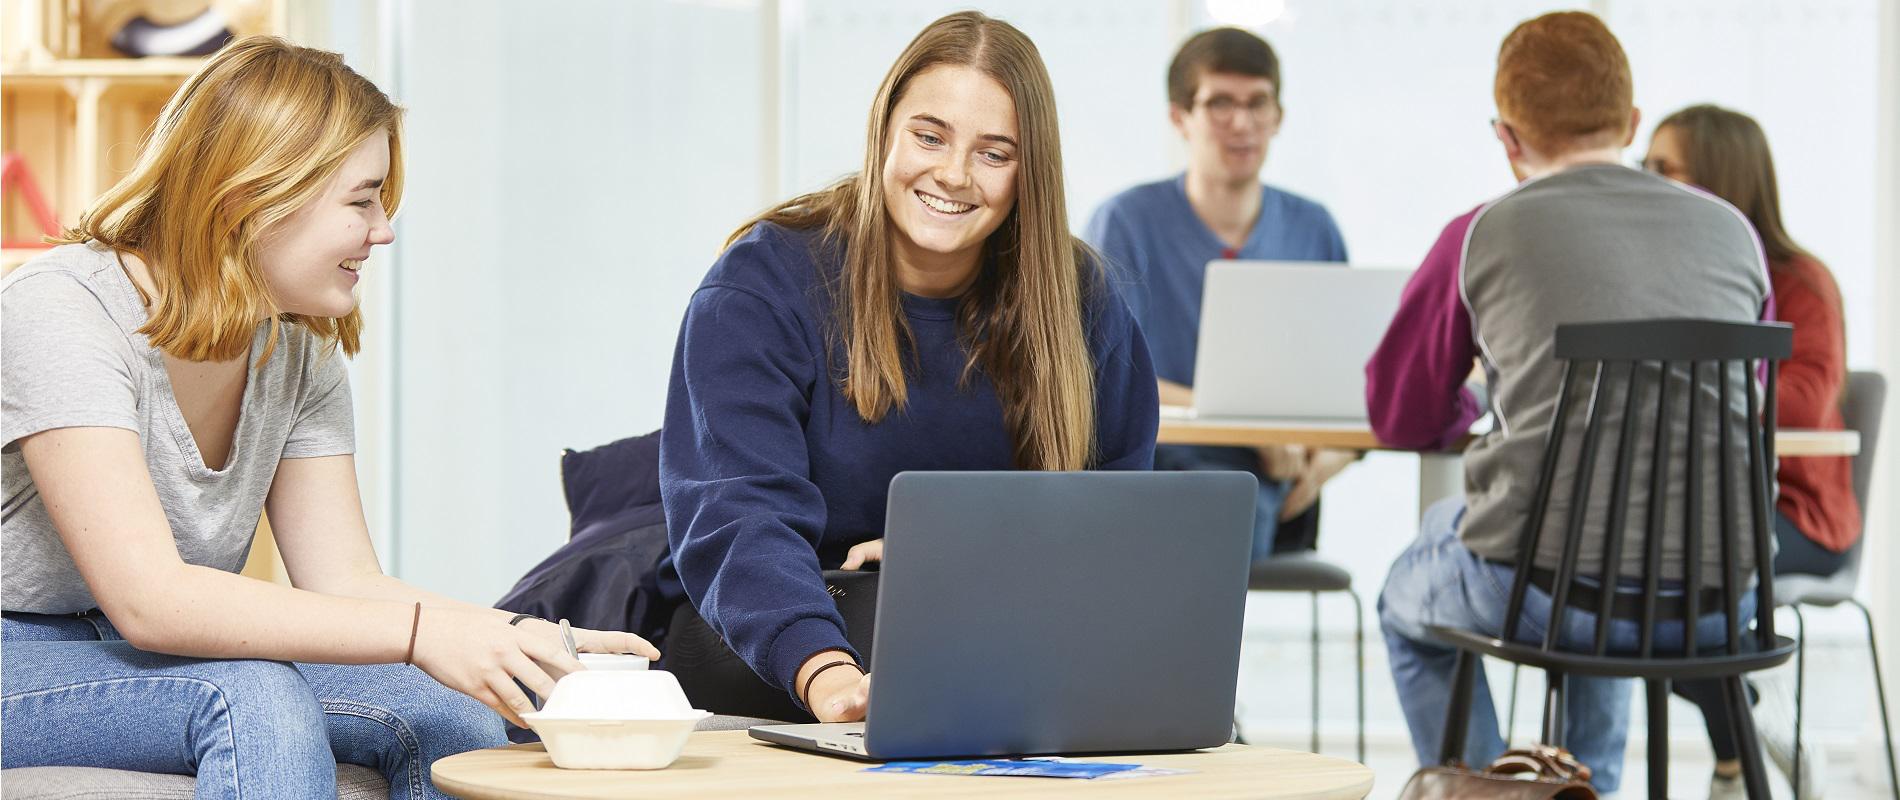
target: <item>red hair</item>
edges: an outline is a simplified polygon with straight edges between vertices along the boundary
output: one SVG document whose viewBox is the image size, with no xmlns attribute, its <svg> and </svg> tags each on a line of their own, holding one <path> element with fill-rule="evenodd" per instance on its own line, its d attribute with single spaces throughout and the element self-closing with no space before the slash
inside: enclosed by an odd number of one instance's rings
<svg viewBox="0 0 1900 800">
<path fill-rule="evenodd" d="M 1618 144 L 1629 132 L 1633 107 L 1633 84 L 1628 59 L 1616 38 L 1598 17 L 1584 12 L 1561 12 L 1542 15 L 1521 24 L 1504 39 L 1499 54 L 1493 94 L 1500 116 L 1528 146 L 1549 157 L 1580 148 Z"/>
</svg>

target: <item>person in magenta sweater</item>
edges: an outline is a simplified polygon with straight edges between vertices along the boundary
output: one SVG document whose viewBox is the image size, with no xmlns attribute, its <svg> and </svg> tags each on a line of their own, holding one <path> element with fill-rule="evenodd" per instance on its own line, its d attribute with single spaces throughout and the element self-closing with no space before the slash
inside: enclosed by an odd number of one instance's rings
<svg viewBox="0 0 1900 800">
<path fill-rule="evenodd" d="M 1712 105 L 1696 105 L 1662 119 L 1652 137 L 1645 164 L 1650 171 L 1704 189 L 1737 207 L 1756 229 L 1769 264 L 1777 318 L 1794 324 L 1793 356 L 1781 364 L 1777 389 L 1777 421 L 1781 427 L 1842 430 L 1840 403 L 1846 377 L 1844 318 L 1840 291 L 1828 268 L 1792 240 L 1781 221 L 1775 171 L 1766 138 L 1758 123 L 1746 115 Z M 1843 456 L 1783 459 L 1778 469 L 1775 574 L 1831 575 L 1843 566 L 1846 551 L 1862 533 L 1861 509 L 1853 492 L 1851 458 Z M 1740 767 L 1726 705 L 1721 702 L 1718 685 L 1678 684 L 1679 692 L 1701 705 L 1718 761 L 1711 797 L 1742 797 Z M 1775 691 L 1772 698 L 1756 703 L 1764 747 L 1783 772 L 1792 771 L 1793 735 L 1786 691 Z M 1819 797 L 1824 784 L 1821 751 L 1803 747 L 1800 798 Z M 1758 682 L 1763 688 L 1781 689 L 1779 681 Z"/>
<path fill-rule="evenodd" d="M 1088 248 L 1068 232 L 1052 84 L 1033 43 L 1010 24 L 966 11 L 933 21 L 898 57 L 875 98 L 863 170 L 824 190 L 789 200 L 739 228 L 689 303 L 678 342 L 661 438 L 661 488 L 671 548 L 659 580 L 684 595 L 667 632 L 669 667 L 701 708 L 771 719 L 862 720 L 871 684 L 821 572 L 879 560 L 889 480 L 901 470 L 1151 469 L 1158 422 L 1157 382 L 1141 332 Z"/>
</svg>

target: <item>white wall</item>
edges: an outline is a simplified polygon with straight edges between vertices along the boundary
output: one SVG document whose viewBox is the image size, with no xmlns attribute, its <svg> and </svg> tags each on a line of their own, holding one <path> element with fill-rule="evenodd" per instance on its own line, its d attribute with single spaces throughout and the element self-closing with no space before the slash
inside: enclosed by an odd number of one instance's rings
<svg viewBox="0 0 1900 800">
<path fill-rule="evenodd" d="M 409 110 L 408 180 L 394 277 L 397 385 L 395 389 L 395 569 L 405 579 L 475 602 L 492 603 L 519 575 L 566 539 L 567 527 L 558 469 L 562 447 L 587 448 L 659 426 L 672 348 L 683 306 L 729 229 L 765 202 L 761 190 L 762 67 L 755 57 L 764 35 L 756 3 L 586 2 L 469 4 L 402 0 L 399 99 Z"/>
<path fill-rule="evenodd" d="M 385 398 L 393 567 L 406 578 L 471 600 L 490 601 L 566 535 L 556 464 L 561 446 L 587 447 L 658 425 L 678 315 L 726 232 L 768 202 L 822 185 L 859 166 L 869 101 L 891 59 L 927 20 L 968 3 L 859 0 L 748 0 L 452 4 L 436 0 L 381 0 L 394 10 L 396 94 L 409 107 L 410 181 L 393 267 L 371 287 L 397 298 L 371 329 L 393 333 Z M 1287 121 L 1269 156 L 1266 180 L 1326 203 L 1339 219 L 1356 263 L 1415 265 L 1447 219 L 1510 187 L 1509 172 L 1488 132 L 1496 43 L 1521 19 L 1574 4 L 1549 0 L 1287 0 L 1285 13 L 1262 29 L 1282 55 Z M 1691 102 L 1716 101 L 1756 115 L 1768 129 L 1780 162 L 1785 210 L 1793 235 L 1833 265 L 1849 298 L 1850 356 L 1857 365 L 1876 359 L 1873 258 L 1875 0 L 1673 0 L 1669 3 L 1596 1 L 1631 53 L 1640 105 L 1654 118 Z M 1212 20 L 1199 0 L 1070 3 L 1000 0 L 983 9 L 1018 25 L 1036 41 L 1052 71 L 1063 130 L 1071 217 L 1078 225 L 1109 193 L 1180 170 L 1180 151 L 1165 116 L 1164 68 L 1181 38 Z M 1330 488 L 1325 549 L 1348 562 L 1370 591 L 1414 528 L 1413 459 L 1382 454 L 1350 470 Z"/>
<path fill-rule="evenodd" d="M 980 9 L 1019 28 L 1036 43 L 1055 84 L 1071 223 L 1078 235 L 1094 206 L 1138 180 L 1172 171 L 1170 146 L 1175 138 L 1166 116 L 1165 68 L 1186 29 L 1174 4 L 1152 0 L 1099 0 L 1085 4 L 1002 0 L 982 5 Z M 935 17 L 971 7 L 972 3 L 923 0 L 898 4 L 879 0 L 820 0 L 785 3 L 781 18 L 785 27 L 786 115 L 781 162 L 786 194 L 819 188 L 861 167 L 869 108 L 884 75 L 909 41 Z"/>
</svg>

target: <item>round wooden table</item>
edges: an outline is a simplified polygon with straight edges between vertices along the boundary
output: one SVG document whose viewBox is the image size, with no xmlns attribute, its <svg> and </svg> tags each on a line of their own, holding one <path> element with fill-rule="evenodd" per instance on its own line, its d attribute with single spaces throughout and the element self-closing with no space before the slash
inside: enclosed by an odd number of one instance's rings
<svg viewBox="0 0 1900 800">
<path fill-rule="evenodd" d="M 667 769 L 648 771 L 563 770 L 555 767 L 539 744 L 472 751 L 436 761 L 432 773 L 436 787 L 464 800 L 548 800 L 578 798 L 642 798 L 770 797 L 777 800 L 850 796 L 909 797 L 1086 797 L 1109 798 L 1185 796 L 1200 798 L 1364 798 L 1373 788 L 1373 773 L 1363 765 L 1336 758 L 1256 746 L 1233 745 L 1192 753 L 1132 755 L 1089 759 L 1192 771 L 1186 774 L 1115 780 L 1090 780 L 1020 777 L 975 777 L 866 773 L 869 763 L 815 754 L 760 742 L 743 731 L 694 732 L 681 757 Z"/>
</svg>

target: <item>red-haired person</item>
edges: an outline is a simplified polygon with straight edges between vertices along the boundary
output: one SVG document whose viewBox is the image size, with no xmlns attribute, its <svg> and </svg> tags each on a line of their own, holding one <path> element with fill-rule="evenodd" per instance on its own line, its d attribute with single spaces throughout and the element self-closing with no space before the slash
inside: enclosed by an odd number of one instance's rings
<svg viewBox="0 0 1900 800">
<path fill-rule="evenodd" d="M 1498 113 L 1493 129 L 1520 185 L 1451 221 L 1402 294 L 1400 309 L 1367 367 L 1367 400 L 1373 428 L 1384 442 L 1421 449 L 1442 448 L 1463 435 L 1487 406 L 1499 423 L 1465 449 L 1466 493 L 1432 506 L 1421 520 L 1419 536 L 1394 564 L 1380 599 L 1380 616 L 1398 692 L 1421 764 L 1433 762 L 1446 718 L 1456 651 L 1426 635 L 1426 625 L 1444 625 L 1501 635 L 1506 601 L 1561 377 L 1551 347 L 1559 323 L 1686 317 L 1758 321 L 1769 293 L 1768 271 L 1749 223 L 1734 208 L 1707 194 L 1621 164 L 1638 122 L 1628 62 L 1616 38 L 1595 15 L 1564 11 L 1528 20 L 1506 36 L 1499 54 L 1494 90 Z M 1632 689 L 1627 680 L 1569 676 L 1565 744 L 1593 771 L 1592 782 L 1601 792 L 1615 791 L 1620 780 Z M 1464 754 L 1468 764 L 1487 764 L 1505 748 L 1480 667 Z M 1561 637 L 1562 646 L 1587 649 L 1593 642 L 1594 614 L 1572 609 Z M 1521 615 L 1520 636 L 1540 629 L 1549 616 L 1549 595 L 1533 587 Z M 1539 539 L 1536 567 L 1554 569 L 1565 544 L 1560 532 Z M 1475 359 L 1483 366 L 1491 392 L 1485 405 L 1462 387 Z M 1609 625 L 1612 648 L 1634 647 L 1638 624 L 1617 619 Z M 1699 558 L 1707 575 L 1722 568 L 1718 537 L 1708 537 Z M 1603 553 L 1601 521 L 1583 530 L 1582 553 Z M 1723 632 L 1720 613 L 1699 619 L 1698 634 L 1712 641 Z M 1640 575 L 1641 549 L 1627 549 L 1621 574 Z M 1664 574 L 1681 574 L 1685 559 L 1674 551 L 1665 557 Z M 1711 502 L 1705 512 L 1712 525 L 1721 509 Z M 1747 394 L 1736 375 L 1736 404 Z M 1682 632 L 1658 630 L 1659 642 Z"/>
</svg>

